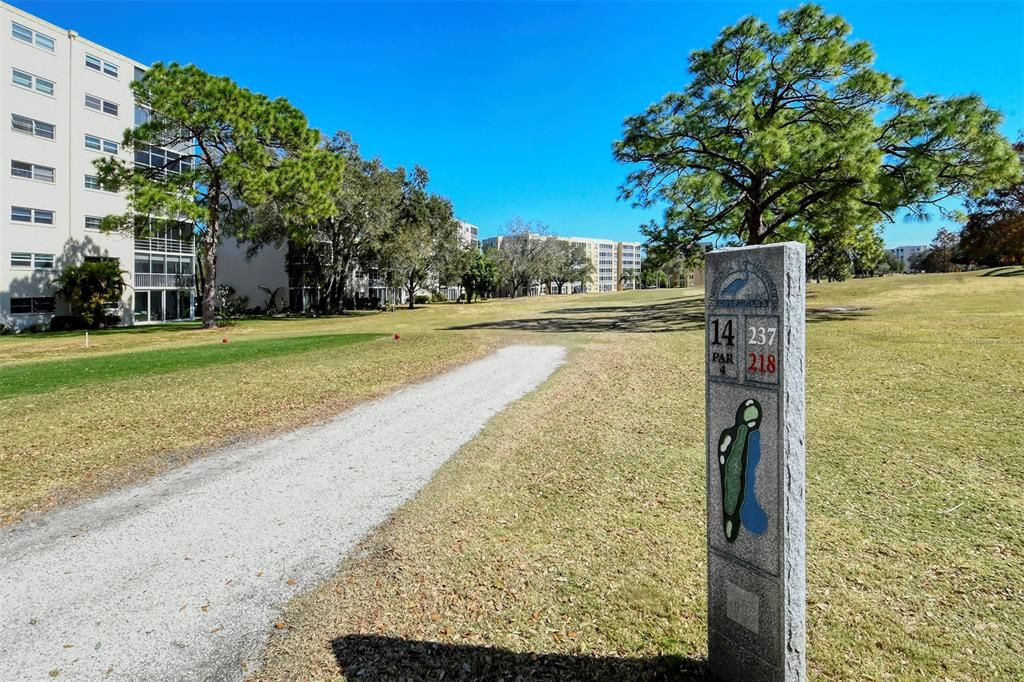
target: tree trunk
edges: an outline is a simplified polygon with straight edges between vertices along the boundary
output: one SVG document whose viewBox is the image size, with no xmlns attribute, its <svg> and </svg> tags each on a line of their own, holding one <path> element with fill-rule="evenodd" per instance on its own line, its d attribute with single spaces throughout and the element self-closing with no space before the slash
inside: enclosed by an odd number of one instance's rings
<svg viewBox="0 0 1024 682">
<path fill-rule="evenodd" d="M 764 228 L 763 221 L 763 209 L 759 207 L 752 207 L 747 209 L 746 216 L 747 240 L 747 245 L 755 245 L 762 244 L 768 235 L 763 233 Z"/>
<path fill-rule="evenodd" d="M 340 261 L 341 285 L 340 312 L 344 315 L 344 306 L 349 294 L 349 286 L 352 280 L 350 271 L 351 263 L 351 258 L 348 256 L 341 256 Z M 355 292 L 353 289 L 352 293 L 353 307 L 355 307 Z"/>
<path fill-rule="evenodd" d="M 212 223 L 203 237 L 202 255 L 204 276 L 203 283 L 202 315 L 203 317 L 202 328 L 207 329 L 217 328 L 217 323 L 215 310 L 216 302 L 217 279 L 216 272 L 216 237 Z"/>
<path fill-rule="evenodd" d="M 414 279 L 410 277 L 407 284 L 408 300 L 408 308 L 413 310 L 414 306 L 414 302 L 415 292 L 416 288 Z"/>
</svg>

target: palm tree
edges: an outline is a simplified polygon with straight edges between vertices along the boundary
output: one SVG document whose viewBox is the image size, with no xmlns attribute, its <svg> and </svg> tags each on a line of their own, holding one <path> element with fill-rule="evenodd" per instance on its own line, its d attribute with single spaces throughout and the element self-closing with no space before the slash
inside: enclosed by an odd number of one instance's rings
<svg viewBox="0 0 1024 682">
<path fill-rule="evenodd" d="M 628 282 L 629 284 L 629 289 L 636 289 L 636 283 L 639 281 L 640 273 L 634 269 L 628 268 L 623 270 L 619 278 L 619 283 Z"/>
</svg>

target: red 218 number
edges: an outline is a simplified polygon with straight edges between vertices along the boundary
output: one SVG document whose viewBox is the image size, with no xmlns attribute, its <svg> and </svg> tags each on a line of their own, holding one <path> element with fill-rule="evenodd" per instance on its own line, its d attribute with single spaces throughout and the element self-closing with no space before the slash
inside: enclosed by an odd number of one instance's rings
<svg viewBox="0 0 1024 682">
<path fill-rule="evenodd" d="M 762 354 L 749 353 L 750 363 L 748 372 L 756 372 L 772 374 L 776 373 L 776 357 L 772 354 Z"/>
</svg>

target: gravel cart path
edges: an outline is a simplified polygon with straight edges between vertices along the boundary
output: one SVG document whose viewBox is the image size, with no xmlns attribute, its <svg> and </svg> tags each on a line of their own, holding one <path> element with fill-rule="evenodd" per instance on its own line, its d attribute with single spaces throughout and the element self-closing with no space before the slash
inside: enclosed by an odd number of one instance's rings
<svg viewBox="0 0 1024 682">
<path fill-rule="evenodd" d="M 0 534 L 0 680 L 74 679 L 185 680 L 237 679 L 253 664 L 280 608 L 289 598 L 331 575 L 340 561 L 361 538 L 419 490 L 439 466 L 480 430 L 489 418 L 536 387 L 564 361 L 565 349 L 554 346 L 512 346 L 437 378 L 362 405 L 330 421 L 280 436 L 231 447 L 139 486 L 14 526 Z"/>
</svg>

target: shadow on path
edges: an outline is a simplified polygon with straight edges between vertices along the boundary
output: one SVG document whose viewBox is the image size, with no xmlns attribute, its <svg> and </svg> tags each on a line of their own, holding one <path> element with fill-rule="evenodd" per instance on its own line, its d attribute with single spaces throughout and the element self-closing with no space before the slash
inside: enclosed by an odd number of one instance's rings
<svg viewBox="0 0 1024 682">
<path fill-rule="evenodd" d="M 332 651 L 343 675 L 350 680 L 410 681 L 532 680 L 582 682 L 697 680 L 707 680 L 703 659 L 668 656 L 645 658 L 622 658 L 564 654 L 519 653 L 492 647 L 449 644 L 370 635 L 348 635 L 332 641 Z"/>
<path fill-rule="evenodd" d="M 569 307 L 544 312 L 551 317 L 499 320 L 449 327 L 449 330 L 497 329 L 548 332 L 614 332 L 647 333 L 688 331 L 702 329 L 704 325 L 704 303 L 702 297 L 667 302 L 653 305 Z"/>
</svg>

